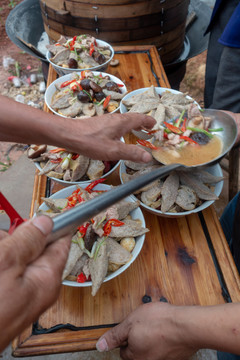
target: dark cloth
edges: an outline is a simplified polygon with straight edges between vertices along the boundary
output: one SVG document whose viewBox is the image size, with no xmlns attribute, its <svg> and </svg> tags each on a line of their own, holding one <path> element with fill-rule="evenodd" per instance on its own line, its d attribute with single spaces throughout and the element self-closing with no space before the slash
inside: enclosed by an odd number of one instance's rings
<svg viewBox="0 0 240 360">
<path fill-rule="evenodd" d="M 220 220 L 221 225 L 226 238 L 233 256 L 235 262 L 239 272 L 240 272 L 240 193 L 238 193 L 228 204 L 224 210 Z M 218 360 L 240 360 L 240 356 L 238 355 L 222 352 L 217 352 Z"/>
<path fill-rule="evenodd" d="M 240 4 L 238 0 L 238 3 L 236 3 L 234 11 L 228 19 L 228 20 L 219 39 L 219 42 L 226 46 L 233 47 L 240 47 L 240 35 L 239 31 L 240 27 Z M 216 0 L 215 4 L 210 21 L 210 22 L 206 31 L 206 33 L 210 32 L 219 21 L 218 17 L 222 15 L 230 5 L 234 3 L 230 0 Z"/>
<path fill-rule="evenodd" d="M 240 360 L 240 356 L 238 355 L 231 354 L 229 353 L 221 352 L 217 352 L 217 356 L 218 360 Z"/>
<path fill-rule="evenodd" d="M 239 0 L 227 0 L 218 2 L 218 8 L 212 21 L 208 48 L 205 78 L 205 87 L 204 98 L 205 108 L 226 109 L 236 112 L 240 112 L 240 103 L 239 99 L 240 95 L 239 90 L 239 82 L 238 77 L 240 65 L 238 49 L 234 48 L 226 47 L 218 41 L 236 8 L 239 6 Z M 238 28 L 237 34 L 240 40 L 240 32 Z M 218 89 L 218 94 L 215 96 L 215 89 Z M 233 60 L 234 70 L 231 66 Z M 219 84 L 215 84 L 218 80 Z M 227 88 L 231 89 L 228 92 Z M 224 64 L 226 60 L 228 63 Z M 225 48 L 224 54 L 222 53 Z"/>
<path fill-rule="evenodd" d="M 220 219 L 220 221 L 224 234 L 229 245 L 235 262 L 239 272 L 240 274 L 240 191 L 228 204 L 224 210 L 224 211 Z"/>
</svg>

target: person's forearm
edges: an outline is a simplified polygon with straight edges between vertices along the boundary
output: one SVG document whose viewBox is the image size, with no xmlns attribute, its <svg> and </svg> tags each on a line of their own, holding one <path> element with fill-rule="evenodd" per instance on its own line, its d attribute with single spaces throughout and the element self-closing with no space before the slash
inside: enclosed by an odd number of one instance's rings
<svg viewBox="0 0 240 360">
<path fill-rule="evenodd" d="M 178 326 L 182 331 L 183 341 L 188 343 L 188 345 L 198 349 L 203 348 L 215 349 L 218 350 L 233 353 L 240 354 L 240 303 L 228 304 L 204 307 L 195 306 L 187 307 L 176 307 L 176 317 Z"/>
<path fill-rule="evenodd" d="M 61 145 L 63 136 L 67 139 L 67 135 L 64 131 L 64 124 L 69 120 L 69 125 L 74 120 L 58 117 L 40 110 L 16 102 L 6 97 L 0 95 L 0 123 L 1 127 L 0 136 L 0 141 L 24 143 L 47 144 Z M 58 140 L 60 144 L 57 144 Z"/>
</svg>

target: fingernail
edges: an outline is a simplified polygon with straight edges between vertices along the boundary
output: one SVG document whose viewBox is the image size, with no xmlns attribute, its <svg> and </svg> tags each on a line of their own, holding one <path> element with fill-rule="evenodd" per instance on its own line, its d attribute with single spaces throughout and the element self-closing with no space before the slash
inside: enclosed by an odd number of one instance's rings
<svg viewBox="0 0 240 360">
<path fill-rule="evenodd" d="M 97 350 L 100 352 L 108 351 L 108 345 L 104 337 L 103 339 L 99 340 L 96 345 Z"/>
<path fill-rule="evenodd" d="M 149 152 L 144 152 L 142 156 L 142 160 L 143 162 L 147 162 L 151 161 L 152 157 L 151 154 L 147 153 Z"/>
<path fill-rule="evenodd" d="M 48 235 L 51 231 L 53 226 L 53 223 L 51 219 L 47 216 L 37 216 L 32 219 L 32 224 L 41 231 L 44 235 Z"/>
</svg>

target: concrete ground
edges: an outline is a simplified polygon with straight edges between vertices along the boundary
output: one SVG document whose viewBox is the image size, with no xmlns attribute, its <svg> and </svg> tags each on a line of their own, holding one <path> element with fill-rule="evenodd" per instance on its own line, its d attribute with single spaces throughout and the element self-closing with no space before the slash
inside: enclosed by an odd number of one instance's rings
<svg viewBox="0 0 240 360">
<path fill-rule="evenodd" d="M 16 209 L 23 218 L 28 218 L 29 216 L 34 179 L 35 171 L 35 165 L 29 161 L 25 155 L 23 155 L 5 172 L 0 175 L 0 189 L 10 202 Z M 120 360 L 119 350 L 115 350 L 105 354 L 101 354 L 96 351 L 92 351 L 77 353 L 69 353 L 58 355 L 46 355 L 37 357 L 40 360 L 97 360 Z M 216 360 L 216 352 L 208 350 L 201 350 L 190 360 Z M 8 229 L 9 224 L 8 217 L 4 214 L 0 214 L 0 229 Z M 9 346 L 0 356 L 5 360 L 13 360 L 11 346 Z M 227 182 L 226 182 L 220 199 L 221 207 L 223 207 L 226 202 L 227 186 Z M 27 357 L 29 358 L 21 358 L 27 360 L 36 359 L 36 357 Z"/>
</svg>

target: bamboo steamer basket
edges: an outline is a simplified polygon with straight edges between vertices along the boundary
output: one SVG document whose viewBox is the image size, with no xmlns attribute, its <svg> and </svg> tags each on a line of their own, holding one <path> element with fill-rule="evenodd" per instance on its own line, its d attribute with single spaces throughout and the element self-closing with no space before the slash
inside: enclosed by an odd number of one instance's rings
<svg viewBox="0 0 240 360">
<path fill-rule="evenodd" d="M 45 29 L 48 35 L 51 40 L 57 41 L 60 35 L 73 36 L 80 34 L 90 34 L 97 38 L 108 42 L 112 45 L 132 45 L 151 44 L 156 46 L 164 64 L 171 63 L 179 57 L 183 49 L 185 34 L 185 26 L 188 12 L 188 8 L 190 0 L 149 0 L 145 1 L 139 0 L 93 0 L 90 2 L 86 0 L 39 0 Z"/>
</svg>

